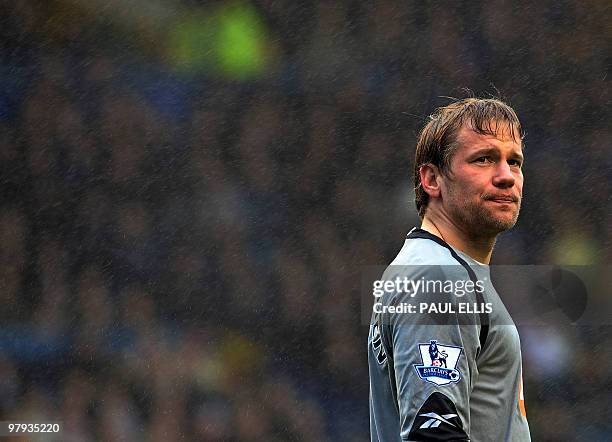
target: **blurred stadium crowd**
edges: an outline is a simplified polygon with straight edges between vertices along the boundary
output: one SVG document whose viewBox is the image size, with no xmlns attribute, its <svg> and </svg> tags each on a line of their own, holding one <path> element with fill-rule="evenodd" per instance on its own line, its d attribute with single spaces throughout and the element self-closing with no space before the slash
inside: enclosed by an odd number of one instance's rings
<svg viewBox="0 0 612 442">
<path fill-rule="evenodd" d="M 609 5 L 605 1 L 523 2 L 455 2 L 446 6 L 427 2 L 294 2 L 274 0 L 235 4 L 259 16 L 273 57 L 266 68 L 236 80 L 224 74 L 174 69 L 166 54 L 151 52 L 131 31 L 81 11 L 78 1 L 3 1 L 0 11 L 0 244 L 0 420 L 58 420 L 64 422 L 62 441 L 124 440 L 129 441 L 368 441 L 368 381 L 365 347 L 367 329 L 360 319 L 360 274 L 362 266 L 390 263 L 411 226 L 418 225 L 410 182 L 416 133 L 434 107 L 448 102 L 446 95 L 465 96 L 460 87 L 502 95 L 516 108 L 526 131 L 526 190 L 522 216 L 516 228 L 501 239 L 493 262 L 508 264 L 609 264 L 612 238 L 609 68 L 611 35 Z M 569 328 L 562 330 L 522 330 L 527 409 L 535 441 L 606 440 L 612 429 L 604 410 L 612 390 L 611 339 L 610 328 Z M 217 8 L 228 2 L 173 1 L 177 8 Z"/>
</svg>

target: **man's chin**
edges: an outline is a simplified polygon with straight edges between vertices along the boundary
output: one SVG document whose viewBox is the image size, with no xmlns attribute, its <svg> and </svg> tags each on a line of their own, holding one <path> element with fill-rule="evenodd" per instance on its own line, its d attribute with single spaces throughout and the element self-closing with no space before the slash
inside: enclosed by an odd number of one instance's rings
<svg viewBox="0 0 612 442">
<path fill-rule="evenodd" d="M 476 228 L 474 234 L 489 236 L 494 236 L 510 229 L 516 224 L 518 217 L 518 211 L 492 211 L 486 210 L 480 212 L 476 217 L 473 224 Z"/>
<path fill-rule="evenodd" d="M 488 207 L 478 206 L 473 206 L 465 210 L 455 212 L 455 219 L 459 220 L 474 236 L 484 236 L 488 237 L 495 236 L 505 231 L 510 229 L 516 224 L 518 217 L 518 210 L 492 210 Z"/>
<path fill-rule="evenodd" d="M 500 220 L 495 226 L 498 233 L 501 233 L 510 229 L 513 228 L 516 223 L 516 221 L 515 220 L 509 221 L 502 221 Z"/>
<path fill-rule="evenodd" d="M 508 212 L 507 216 L 491 216 L 484 222 L 492 233 L 498 234 L 510 229 L 517 223 L 518 214 L 509 214 Z"/>
</svg>

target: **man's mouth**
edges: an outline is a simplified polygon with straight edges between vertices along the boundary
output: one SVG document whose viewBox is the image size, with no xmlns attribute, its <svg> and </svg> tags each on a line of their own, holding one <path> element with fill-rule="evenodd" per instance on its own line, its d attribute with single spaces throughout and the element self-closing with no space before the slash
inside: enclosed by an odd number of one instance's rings
<svg viewBox="0 0 612 442">
<path fill-rule="evenodd" d="M 518 198 L 512 195 L 504 196 L 498 195 L 500 196 L 492 195 L 487 195 L 483 198 L 486 200 L 502 204 L 518 203 Z"/>
</svg>

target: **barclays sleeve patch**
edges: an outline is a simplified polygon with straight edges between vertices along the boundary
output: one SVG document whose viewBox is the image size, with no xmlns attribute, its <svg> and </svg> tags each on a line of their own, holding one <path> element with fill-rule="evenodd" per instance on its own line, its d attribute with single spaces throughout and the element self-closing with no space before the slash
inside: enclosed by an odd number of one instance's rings
<svg viewBox="0 0 612 442">
<path fill-rule="evenodd" d="M 437 343 L 437 340 L 431 340 L 428 344 L 419 343 L 418 348 L 422 363 L 414 365 L 416 371 L 420 378 L 435 385 L 442 386 L 458 382 L 461 378 L 461 374 L 457 368 L 459 358 L 463 352 L 463 348 L 461 347 Z"/>
</svg>

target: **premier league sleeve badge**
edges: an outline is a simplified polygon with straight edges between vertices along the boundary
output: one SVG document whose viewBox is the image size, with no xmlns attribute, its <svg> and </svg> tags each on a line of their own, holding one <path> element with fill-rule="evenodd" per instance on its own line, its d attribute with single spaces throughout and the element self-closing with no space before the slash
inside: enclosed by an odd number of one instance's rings
<svg viewBox="0 0 612 442">
<path fill-rule="evenodd" d="M 420 378 L 433 384 L 440 386 L 456 383 L 461 379 L 461 375 L 457 367 L 458 361 L 463 351 L 462 347 L 440 344 L 435 340 L 431 340 L 428 344 L 419 343 L 418 347 L 422 363 L 413 365 Z"/>
</svg>

